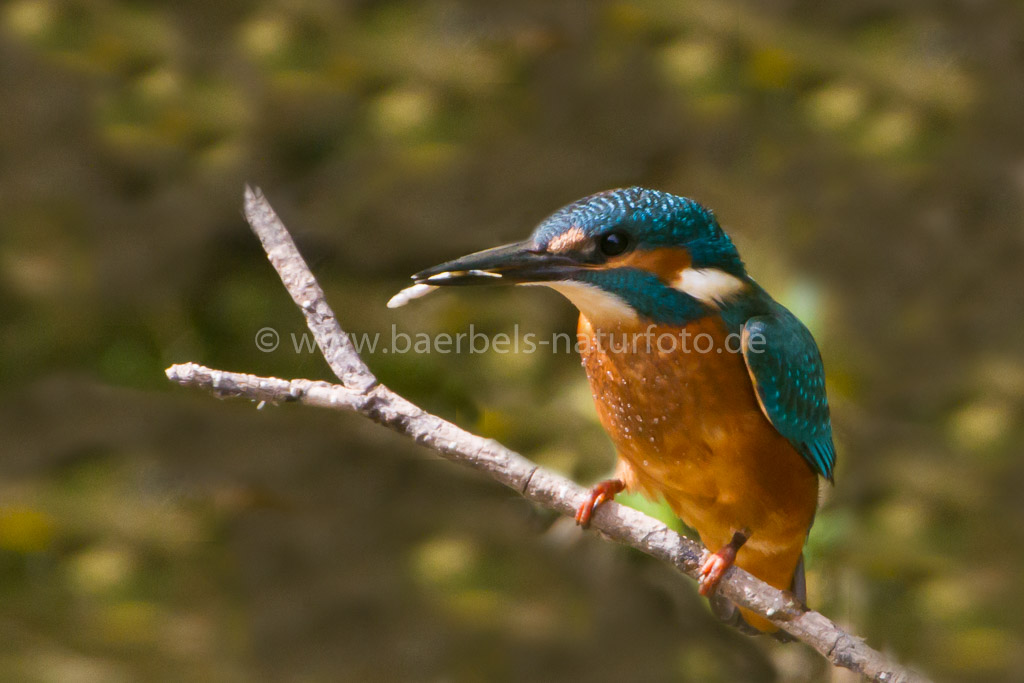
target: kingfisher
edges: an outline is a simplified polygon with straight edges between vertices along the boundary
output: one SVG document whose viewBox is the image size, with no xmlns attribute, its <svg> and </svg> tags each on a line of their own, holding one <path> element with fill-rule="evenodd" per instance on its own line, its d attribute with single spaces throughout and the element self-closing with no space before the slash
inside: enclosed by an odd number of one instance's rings
<svg viewBox="0 0 1024 683">
<path fill-rule="evenodd" d="M 622 491 L 637 492 L 653 500 L 662 498 L 684 523 L 695 530 L 708 550 L 699 571 L 699 592 L 710 597 L 727 569 L 735 564 L 767 583 L 806 600 L 802 550 L 817 511 L 819 476 L 832 483 L 836 460 L 822 358 L 810 330 L 749 276 L 736 248 L 711 211 L 692 199 L 641 187 L 605 191 L 570 203 L 541 222 L 527 240 L 470 254 L 412 275 L 414 283 L 387 303 L 393 309 L 440 287 L 496 284 L 543 285 L 561 293 L 579 309 L 578 346 L 600 420 L 618 452 L 614 477 L 596 484 L 576 514 L 576 522 L 585 527 L 596 508 Z M 750 632 L 774 632 L 778 629 L 766 619 L 721 599 L 712 601 L 716 614 Z"/>
</svg>

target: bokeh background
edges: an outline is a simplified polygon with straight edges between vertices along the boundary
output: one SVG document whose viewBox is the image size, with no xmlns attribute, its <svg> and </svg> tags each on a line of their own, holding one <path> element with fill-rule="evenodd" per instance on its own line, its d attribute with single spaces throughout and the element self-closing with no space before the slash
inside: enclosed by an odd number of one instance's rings
<svg viewBox="0 0 1024 683">
<path fill-rule="evenodd" d="M 1021 680 L 1024 625 L 1024 316 L 1024 4 L 997 1 L 814 3 L 797 0 L 692 2 L 232 1 L 10 0 L 0 10 L 0 679 L 31 681 L 496 681 L 551 680 L 845 681 L 805 647 L 747 638 L 717 624 L 689 582 L 648 558 L 601 541 L 362 419 L 299 408 L 224 402 L 168 385 L 162 370 L 183 361 L 285 377 L 330 378 L 321 358 L 291 345 L 303 322 L 239 215 L 243 183 L 259 184 L 287 222 L 350 332 L 419 332 L 573 332 L 573 309 L 550 291 L 442 292 L 395 312 L 383 306 L 411 272 L 465 252 L 524 237 L 542 217 L 578 196 L 634 183 L 692 196 L 714 209 L 758 279 L 813 328 L 826 359 L 839 454 L 837 485 L 828 489 L 808 546 L 810 601 L 825 614 L 942 681 Z M 366 360 L 386 383 L 425 407 L 586 483 L 608 474 L 614 453 L 596 421 L 578 359 L 566 354 L 372 354 Z M 269 325 L 282 336 L 276 352 L 258 350 L 256 332 Z"/>
</svg>

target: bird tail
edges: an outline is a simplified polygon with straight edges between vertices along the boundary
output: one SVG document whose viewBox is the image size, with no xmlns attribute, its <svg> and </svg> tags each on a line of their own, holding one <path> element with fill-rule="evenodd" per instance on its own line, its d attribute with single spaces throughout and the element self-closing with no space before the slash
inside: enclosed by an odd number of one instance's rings
<svg viewBox="0 0 1024 683">
<path fill-rule="evenodd" d="M 743 617 L 738 607 L 726 598 L 716 593 L 711 598 L 710 602 L 713 614 L 722 621 L 747 635 L 759 635 L 763 632 L 749 624 Z M 801 603 L 806 604 L 806 581 L 803 555 L 801 554 L 794 572 L 790 590 Z M 781 642 L 791 642 L 795 639 L 784 631 L 776 630 L 769 635 Z"/>
</svg>

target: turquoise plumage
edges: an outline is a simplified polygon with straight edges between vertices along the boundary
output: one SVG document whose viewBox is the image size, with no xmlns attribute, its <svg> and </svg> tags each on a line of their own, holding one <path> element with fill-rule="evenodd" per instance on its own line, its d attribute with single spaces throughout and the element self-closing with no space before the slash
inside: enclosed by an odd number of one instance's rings
<svg viewBox="0 0 1024 683">
<path fill-rule="evenodd" d="M 795 316 L 776 302 L 771 313 L 751 318 L 743 325 L 743 355 L 755 387 L 758 399 L 770 422 L 810 464 L 817 473 L 832 481 L 835 462 L 835 454 L 828 401 L 826 395 L 824 369 L 820 353 L 810 332 Z"/>
</svg>

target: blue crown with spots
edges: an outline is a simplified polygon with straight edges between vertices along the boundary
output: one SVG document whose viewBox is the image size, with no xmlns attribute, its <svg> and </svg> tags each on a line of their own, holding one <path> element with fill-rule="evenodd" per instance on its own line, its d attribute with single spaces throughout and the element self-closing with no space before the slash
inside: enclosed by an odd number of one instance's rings
<svg viewBox="0 0 1024 683">
<path fill-rule="evenodd" d="M 544 248 L 552 239 L 575 226 L 590 238 L 614 229 L 622 230 L 633 236 L 639 249 L 654 249 L 670 247 L 684 247 L 690 252 L 693 268 L 714 267 L 738 276 L 745 275 L 745 269 L 737 251 L 729 236 L 722 230 L 712 212 L 694 200 L 664 192 L 637 187 L 606 191 L 583 198 L 558 210 L 543 221 L 534 232 L 533 239 L 538 248 Z"/>
</svg>

